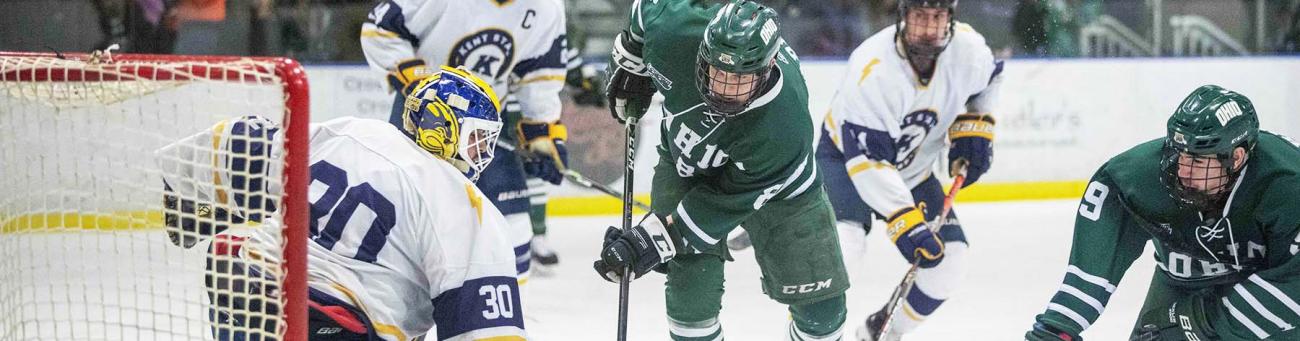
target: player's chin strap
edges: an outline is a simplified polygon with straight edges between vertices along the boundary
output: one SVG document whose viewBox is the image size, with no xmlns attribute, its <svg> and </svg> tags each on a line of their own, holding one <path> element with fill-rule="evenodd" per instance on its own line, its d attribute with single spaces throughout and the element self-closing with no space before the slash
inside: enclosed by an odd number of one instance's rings
<svg viewBox="0 0 1300 341">
<path fill-rule="evenodd" d="M 1236 246 L 1235 237 L 1232 223 L 1228 218 L 1233 199 L 1242 182 L 1248 167 L 1243 167 L 1242 171 L 1238 174 L 1234 185 L 1223 207 L 1221 216 L 1215 222 L 1206 233 L 1213 233 L 1219 229 L 1219 225 L 1226 221 L 1230 244 L 1234 249 L 1231 253 L 1234 259 L 1234 265 L 1240 269 L 1241 265 L 1239 259 L 1239 251 L 1235 250 Z M 1217 262 L 1222 262 L 1216 254 L 1207 247 L 1200 235 L 1200 231 L 1196 231 L 1198 244 Z M 1198 212 L 1198 216 L 1203 222 L 1205 219 L 1202 212 Z"/>
</svg>

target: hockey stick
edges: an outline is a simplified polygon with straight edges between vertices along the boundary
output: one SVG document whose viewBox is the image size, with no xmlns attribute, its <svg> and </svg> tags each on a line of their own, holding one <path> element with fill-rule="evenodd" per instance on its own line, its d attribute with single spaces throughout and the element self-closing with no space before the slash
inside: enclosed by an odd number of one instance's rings
<svg viewBox="0 0 1300 341">
<path fill-rule="evenodd" d="M 919 269 L 920 258 L 918 256 L 912 263 L 910 268 L 905 275 L 900 284 L 896 287 L 886 305 L 886 309 L 881 327 L 872 336 L 873 340 L 877 340 L 889 330 L 893 316 L 895 315 L 900 307 L 903 300 L 910 292 L 915 281 L 917 273 Z M 963 185 L 966 177 L 966 169 L 964 164 L 959 164 L 958 175 L 954 178 L 950 189 L 944 199 L 942 211 L 935 219 L 940 223 L 946 220 L 946 218 L 952 207 L 953 200 Z M 937 234 L 939 227 L 934 225 L 927 223 L 927 227 Z"/>
<path fill-rule="evenodd" d="M 586 177 L 572 169 L 566 169 L 563 173 L 566 178 L 574 184 L 601 192 L 617 198 L 623 198 L 624 196 L 622 192 L 615 190 L 604 184 L 596 182 Z M 633 200 L 633 204 L 638 208 L 650 212 L 651 208 L 649 205 L 637 200 Z"/>
<path fill-rule="evenodd" d="M 636 132 L 639 119 L 635 117 L 629 117 L 625 123 L 625 152 L 626 156 L 625 163 L 623 192 L 621 196 L 623 201 L 623 220 L 622 229 L 626 232 L 632 228 L 633 210 L 633 202 L 634 167 L 636 140 Z M 624 267 L 619 283 L 620 292 L 619 297 L 618 328 L 617 341 L 626 341 L 627 337 L 628 312 L 630 288 L 630 279 L 632 275 L 631 265 Z"/>
</svg>

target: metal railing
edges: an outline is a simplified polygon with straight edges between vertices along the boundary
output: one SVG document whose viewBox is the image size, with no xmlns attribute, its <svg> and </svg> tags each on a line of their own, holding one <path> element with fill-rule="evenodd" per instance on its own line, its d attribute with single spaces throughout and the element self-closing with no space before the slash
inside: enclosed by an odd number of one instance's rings
<svg viewBox="0 0 1300 341">
<path fill-rule="evenodd" d="M 1150 56 L 1156 55 L 1156 50 L 1151 42 L 1136 33 L 1113 17 L 1103 14 L 1094 21 L 1080 29 L 1080 52 L 1087 57 L 1127 57 Z"/>
<path fill-rule="evenodd" d="M 1213 56 L 1236 55 L 1249 55 L 1248 50 L 1240 43 L 1207 18 L 1195 15 L 1170 16 L 1169 23 L 1172 35 L 1172 54 L 1176 56 Z"/>
</svg>

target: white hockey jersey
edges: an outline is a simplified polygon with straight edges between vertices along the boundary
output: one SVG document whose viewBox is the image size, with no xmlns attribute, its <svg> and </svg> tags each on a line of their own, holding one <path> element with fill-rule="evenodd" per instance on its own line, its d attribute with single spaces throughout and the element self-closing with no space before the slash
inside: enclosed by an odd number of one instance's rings
<svg viewBox="0 0 1300 341">
<path fill-rule="evenodd" d="M 561 111 L 560 92 L 564 85 L 567 59 L 566 52 L 564 5 L 560 0 L 387 0 L 375 7 L 361 31 L 361 43 L 370 66 L 388 71 L 404 60 L 420 58 L 430 65 L 464 66 L 487 81 L 502 98 L 513 97 L 521 103 L 523 118 L 534 121 L 551 122 L 559 120 Z"/>
<path fill-rule="evenodd" d="M 375 334 L 384 339 L 405 341 L 436 328 L 437 340 L 522 340 L 525 334 L 513 252 L 505 236 L 506 219 L 456 167 L 429 154 L 386 121 L 344 117 L 312 125 L 310 133 L 310 241 L 308 245 L 308 280 L 310 289 L 351 305 L 365 314 Z M 250 237 L 255 241 L 244 247 L 239 256 L 252 260 L 270 253 L 251 250 L 266 245 L 278 245 L 277 239 L 264 233 L 268 229 L 259 229 Z M 183 150 L 221 139 L 208 130 L 174 144 Z M 158 152 L 165 155 L 193 155 L 198 160 L 210 159 L 212 154 L 170 150 L 167 146 Z M 194 183 L 163 171 L 167 184 Z M 200 176 L 219 173 L 208 171 L 194 173 Z M 187 189 L 177 188 L 185 196 Z"/>
<path fill-rule="evenodd" d="M 988 113 L 996 99 L 1002 64 L 994 59 L 982 36 L 967 24 L 956 22 L 952 39 L 936 61 L 936 68 L 928 84 L 923 85 L 895 40 L 896 26 L 887 27 L 864 41 L 850 56 L 847 71 L 832 102 L 824 124 L 824 130 L 844 156 L 850 177 L 865 202 L 878 212 L 885 215 L 915 205 L 909 190 L 931 176 L 938 159 L 947 152 L 948 129 L 960 113 Z"/>
</svg>

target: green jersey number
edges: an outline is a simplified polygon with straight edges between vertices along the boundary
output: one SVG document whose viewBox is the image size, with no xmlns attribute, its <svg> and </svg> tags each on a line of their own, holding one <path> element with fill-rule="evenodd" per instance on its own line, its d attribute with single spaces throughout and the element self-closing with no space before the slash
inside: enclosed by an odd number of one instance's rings
<svg viewBox="0 0 1300 341">
<path fill-rule="evenodd" d="M 1078 210 L 1080 215 L 1093 221 L 1097 221 L 1100 218 L 1103 205 L 1109 191 L 1108 185 L 1094 181 L 1089 184 L 1086 190 L 1081 204 Z"/>
</svg>

